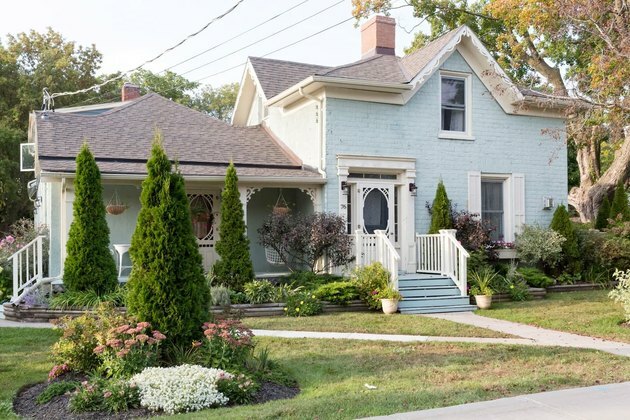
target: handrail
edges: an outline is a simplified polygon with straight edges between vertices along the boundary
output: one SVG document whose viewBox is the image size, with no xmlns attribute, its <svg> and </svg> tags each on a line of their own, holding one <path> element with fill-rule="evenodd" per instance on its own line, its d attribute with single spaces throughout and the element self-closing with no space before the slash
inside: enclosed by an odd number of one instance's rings
<svg viewBox="0 0 630 420">
<path fill-rule="evenodd" d="M 467 261 L 469 254 L 461 244 L 456 239 L 456 230 L 452 229 L 440 230 L 440 234 L 432 234 L 424 235 L 416 234 L 416 245 L 417 251 L 418 271 L 442 274 L 448 276 L 453 280 L 460 290 L 462 296 L 467 296 Z"/>
<path fill-rule="evenodd" d="M 11 302 L 15 302 L 20 300 L 23 294 L 31 290 L 34 285 L 41 283 L 43 276 L 43 242 L 44 236 L 40 235 L 23 247 L 17 251 L 6 260 L 12 261 L 13 275 L 13 290 Z"/>
<path fill-rule="evenodd" d="M 400 257 L 393 244 L 384 230 L 375 230 L 377 241 L 377 254 L 381 263 L 390 273 L 390 280 L 392 287 L 396 290 L 398 290 L 398 268 Z"/>
</svg>

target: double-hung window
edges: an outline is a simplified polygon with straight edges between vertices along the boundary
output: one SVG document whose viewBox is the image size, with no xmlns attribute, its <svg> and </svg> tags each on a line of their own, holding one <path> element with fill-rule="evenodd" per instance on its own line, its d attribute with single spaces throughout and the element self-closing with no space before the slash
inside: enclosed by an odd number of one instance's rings
<svg viewBox="0 0 630 420">
<path fill-rule="evenodd" d="M 459 139 L 472 140 L 471 127 L 471 111 L 470 107 L 471 101 L 471 79 L 470 75 L 456 73 L 442 72 L 440 80 L 441 119 L 440 126 L 440 137 Z"/>
<path fill-rule="evenodd" d="M 503 241 L 505 238 L 504 213 L 504 185 L 503 181 L 497 180 L 482 180 L 481 185 L 481 216 L 482 220 L 492 227 L 491 240 L 496 241 Z"/>
</svg>

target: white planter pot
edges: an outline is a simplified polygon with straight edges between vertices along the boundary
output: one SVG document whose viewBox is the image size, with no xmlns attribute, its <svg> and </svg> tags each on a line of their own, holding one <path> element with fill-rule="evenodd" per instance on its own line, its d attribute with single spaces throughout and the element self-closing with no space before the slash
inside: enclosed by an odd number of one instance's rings
<svg viewBox="0 0 630 420">
<path fill-rule="evenodd" d="M 516 249 L 507 248 L 504 248 L 500 249 L 496 249 L 498 259 L 515 259 L 517 258 L 517 254 Z"/>
<path fill-rule="evenodd" d="M 398 300 L 394 299 L 381 299 L 382 307 L 384 313 L 387 314 L 392 314 L 397 312 L 398 306 Z"/>
<path fill-rule="evenodd" d="M 475 301 L 479 309 L 489 309 L 491 306 L 492 300 L 492 296 L 486 295 L 475 295 Z"/>
</svg>

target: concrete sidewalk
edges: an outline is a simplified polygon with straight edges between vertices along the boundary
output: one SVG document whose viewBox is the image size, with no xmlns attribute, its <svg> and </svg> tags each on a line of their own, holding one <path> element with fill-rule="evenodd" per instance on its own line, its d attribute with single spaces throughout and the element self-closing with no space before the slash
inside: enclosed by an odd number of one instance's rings
<svg viewBox="0 0 630 420">
<path fill-rule="evenodd" d="M 630 418 L 630 381 L 625 383 L 604 385 L 547 392 L 448 407 L 376 417 L 371 419 L 390 419 L 394 420 L 429 419 L 468 420 L 476 419 L 545 420 L 550 419 L 613 420 Z"/>
<path fill-rule="evenodd" d="M 423 315 L 424 316 L 442 319 L 493 330 L 499 332 L 513 335 L 534 341 L 536 345 L 593 349 L 623 356 L 630 357 L 630 344 L 618 342 L 541 328 L 509 321 L 502 320 L 480 316 L 470 312 L 463 312 L 459 313 L 447 313 Z"/>
</svg>

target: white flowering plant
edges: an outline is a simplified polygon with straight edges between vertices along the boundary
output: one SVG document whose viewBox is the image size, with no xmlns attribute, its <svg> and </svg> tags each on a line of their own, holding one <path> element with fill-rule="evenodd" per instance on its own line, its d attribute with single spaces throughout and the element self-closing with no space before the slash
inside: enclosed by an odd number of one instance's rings
<svg viewBox="0 0 630 420">
<path fill-rule="evenodd" d="M 179 366 L 163 368 L 157 367 L 150 367 L 135 375 L 130 379 L 130 383 L 138 388 L 140 395 L 140 405 L 152 411 L 162 410 L 169 414 L 194 411 L 226 405 L 230 399 L 218 390 L 218 382 L 222 380 L 230 380 L 235 377 L 231 374 L 219 369 L 202 367 L 197 365 L 183 365 Z"/>
<path fill-rule="evenodd" d="M 623 306 L 625 319 L 627 323 L 630 323 L 630 270 L 623 271 L 616 269 L 613 275 L 618 282 L 616 288 L 609 293 L 609 297 L 615 301 L 621 303 Z"/>
</svg>

